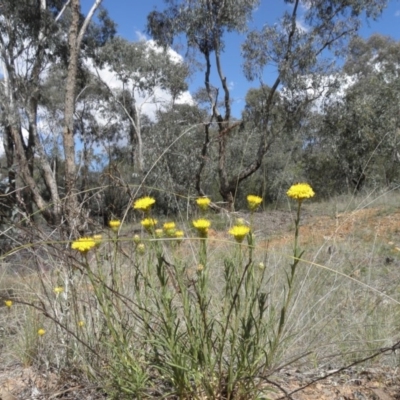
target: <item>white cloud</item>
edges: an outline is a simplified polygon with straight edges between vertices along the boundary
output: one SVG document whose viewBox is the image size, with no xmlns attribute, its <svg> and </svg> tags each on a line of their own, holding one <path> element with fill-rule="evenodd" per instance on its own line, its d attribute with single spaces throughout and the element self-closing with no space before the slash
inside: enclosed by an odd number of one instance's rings
<svg viewBox="0 0 400 400">
<path fill-rule="evenodd" d="M 176 63 L 180 63 L 183 62 L 183 57 L 178 53 L 170 47 L 167 49 L 167 53 L 172 61 Z M 164 50 L 162 47 L 158 46 L 154 40 L 150 39 L 151 40 L 145 40 L 146 44 L 147 44 L 148 48 L 158 53 L 162 53 Z"/>
<path fill-rule="evenodd" d="M 304 76 L 300 78 L 301 87 L 298 91 L 294 90 L 288 90 L 287 88 L 283 88 L 281 92 L 287 99 L 292 99 L 307 98 L 313 101 L 313 106 L 316 111 L 322 111 L 324 104 L 331 99 L 339 100 L 343 98 L 347 89 L 356 83 L 356 76 L 338 74 L 334 75 L 321 76 L 317 75 L 313 76 Z"/>
<path fill-rule="evenodd" d="M 300 19 L 296 19 L 296 26 L 300 31 L 304 33 L 308 32 L 310 28 Z"/>
<path fill-rule="evenodd" d="M 147 36 L 140 31 L 136 30 L 135 33 L 138 40 L 139 41 L 147 41 Z"/>
<path fill-rule="evenodd" d="M 195 103 L 192 96 L 189 91 L 185 91 L 177 98 L 176 103 L 179 104 L 187 104 L 194 105 Z"/>
<path fill-rule="evenodd" d="M 172 96 L 164 90 L 156 87 L 151 95 L 141 94 L 135 91 L 135 96 L 136 104 L 141 113 L 145 114 L 154 121 L 157 110 L 172 101 Z M 89 69 L 99 76 L 100 79 L 111 89 L 117 90 L 122 89 L 123 85 L 122 81 L 118 77 L 116 73 L 107 68 L 99 69 L 95 69 L 91 60 L 87 60 L 86 63 Z M 188 90 L 180 95 L 176 101 L 178 103 L 194 104 L 194 100 Z M 178 64 L 183 61 L 183 57 L 171 48 L 168 49 L 168 54 L 172 61 Z M 149 49 L 159 52 L 164 51 L 152 40 L 147 40 L 146 43 Z"/>
</svg>

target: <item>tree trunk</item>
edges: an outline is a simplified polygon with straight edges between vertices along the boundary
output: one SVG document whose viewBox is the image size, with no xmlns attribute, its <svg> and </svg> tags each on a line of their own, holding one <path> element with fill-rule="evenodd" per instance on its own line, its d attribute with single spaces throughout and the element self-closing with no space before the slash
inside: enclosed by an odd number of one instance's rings
<svg viewBox="0 0 400 400">
<path fill-rule="evenodd" d="M 74 128 L 75 91 L 77 76 L 79 55 L 82 39 L 95 10 L 99 7 L 101 0 L 96 0 L 81 27 L 79 30 L 80 12 L 80 0 L 71 0 L 71 23 L 68 35 L 69 55 L 69 61 L 67 74 L 64 113 L 64 121 L 63 140 L 65 163 L 65 177 L 66 195 L 64 207 L 65 215 L 70 233 L 73 235 L 83 234 L 86 228 L 87 223 L 82 204 L 79 203 L 77 186 L 76 185 L 77 171 L 75 157 Z"/>
<path fill-rule="evenodd" d="M 16 177 L 14 161 L 14 144 L 12 138 L 11 130 L 10 126 L 5 126 L 3 140 L 6 158 L 8 174 L 8 182 L 10 201 L 15 205 L 16 198 L 15 194 L 16 186 Z"/>
<path fill-rule="evenodd" d="M 53 226 L 59 226 L 62 218 L 62 209 L 59 194 L 56 176 L 52 169 L 42 144 L 39 139 L 37 131 L 37 99 L 32 99 L 28 107 L 28 118 L 32 143 L 32 149 L 35 148 L 38 157 L 40 161 L 40 167 L 42 170 L 46 186 L 49 190 L 51 198 L 51 205 L 47 206 L 48 215 L 52 217 L 46 221 Z M 32 177 L 33 175 L 33 171 L 28 158 L 28 164 Z"/>
<path fill-rule="evenodd" d="M 68 39 L 69 47 L 69 60 L 66 84 L 64 119 L 63 141 L 65 161 L 65 184 L 66 188 L 65 211 L 65 216 L 71 232 L 76 235 L 79 231 L 83 230 L 82 221 L 79 220 L 81 215 L 76 184 L 76 170 L 75 153 L 74 130 L 75 91 L 79 52 L 78 45 L 79 22 L 80 10 L 80 0 L 72 0 L 70 5 L 71 9 L 71 22 Z"/>
</svg>

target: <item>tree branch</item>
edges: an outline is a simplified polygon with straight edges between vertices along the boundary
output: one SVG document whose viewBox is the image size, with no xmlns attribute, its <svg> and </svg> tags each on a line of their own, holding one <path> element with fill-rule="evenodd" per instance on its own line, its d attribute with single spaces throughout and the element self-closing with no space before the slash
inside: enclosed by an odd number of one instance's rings
<svg viewBox="0 0 400 400">
<path fill-rule="evenodd" d="M 224 121 L 229 122 L 231 114 L 230 98 L 230 94 L 229 89 L 226 82 L 226 78 L 223 73 L 221 64 L 220 59 L 220 50 L 218 42 L 216 38 L 215 43 L 215 56 L 218 74 L 220 78 L 224 92 L 224 96 L 225 114 Z"/>
<path fill-rule="evenodd" d="M 264 156 L 267 152 L 272 144 L 273 140 L 267 141 L 266 139 L 268 135 L 268 125 L 274 96 L 281 82 L 281 73 L 280 71 L 274 83 L 269 92 L 265 107 L 266 115 L 266 133 L 261 137 L 256 159 L 254 161 L 238 174 L 238 176 L 231 180 L 230 184 L 236 184 L 236 185 L 250 176 L 260 167 Z M 289 61 L 293 38 L 296 30 L 296 22 L 297 12 L 300 0 L 296 0 L 291 18 L 292 19 L 291 30 L 288 37 L 286 52 L 284 58 L 284 64 Z"/>
<path fill-rule="evenodd" d="M 83 37 L 92 18 L 95 12 L 102 2 L 102 0 L 96 0 L 94 4 L 92 6 L 89 12 L 86 17 L 84 22 L 79 32 L 77 39 L 77 46 L 78 50 L 80 48 Z"/>
<path fill-rule="evenodd" d="M 55 19 L 55 22 L 59 22 L 58 21 L 61 17 L 70 3 L 71 1 L 72 0 L 67 0 L 67 2 L 66 2 L 61 10 Z"/>
</svg>

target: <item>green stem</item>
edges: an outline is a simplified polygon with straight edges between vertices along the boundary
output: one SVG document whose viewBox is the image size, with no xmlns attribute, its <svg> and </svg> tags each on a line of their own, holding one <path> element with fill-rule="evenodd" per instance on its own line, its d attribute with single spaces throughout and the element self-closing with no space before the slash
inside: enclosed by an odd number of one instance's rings
<svg viewBox="0 0 400 400">
<path fill-rule="evenodd" d="M 113 259 L 111 266 L 111 274 L 112 286 L 111 284 L 112 289 L 118 291 L 117 282 L 118 281 L 116 275 L 116 266 L 118 251 L 118 234 L 116 231 L 114 234 L 113 241 L 114 247 L 113 245 L 114 250 Z"/>
<path fill-rule="evenodd" d="M 296 218 L 295 223 L 295 235 L 294 250 L 294 254 L 295 260 L 297 259 L 299 254 L 298 243 L 299 233 L 300 219 L 301 201 L 298 201 L 298 205 Z"/>
<path fill-rule="evenodd" d="M 275 337 L 271 346 L 270 361 L 271 363 L 275 356 L 281 340 L 281 338 L 286 321 L 286 316 L 293 293 L 293 285 L 296 269 L 298 264 L 299 264 L 302 253 L 298 247 L 299 237 L 299 233 L 301 210 L 301 200 L 298 201 L 297 213 L 295 221 L 295 232 L 294 243 L 293 258 L 293 262 L 291 266 L 291 272 L 288 278 L 288 288 L 287 295 L 282 308 L 281 309 L 277 335 Z"/>
<path fill-rule="evenodd" d="M 223 356 L 223 351 L 226 337 L 228 330 L 231 317 L 233 311 L 237 300 L 239 297 L 239 293 L 247 274 L 248 270 L 252 263 L 252 259 L 249 259 L 248 263 L 245 266 L 243 272 L 236 288 L 235 292 L 232 297 L 231 303 L 227 314 L 225 324 L 223 328 L 222 335 L 220 343 L 220 347 L 216 361 L 218 364 L 218 376 L 222 376 L 222 366 L 224 357 Z"/>
</svg>

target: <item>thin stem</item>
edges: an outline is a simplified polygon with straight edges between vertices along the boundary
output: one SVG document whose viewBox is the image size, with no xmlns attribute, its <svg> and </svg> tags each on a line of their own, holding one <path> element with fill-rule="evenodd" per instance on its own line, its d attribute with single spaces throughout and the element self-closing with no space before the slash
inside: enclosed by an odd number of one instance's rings
<svg viewBox="0 0 400 400">
<path fill-rule="evenodd" d="M 298 247 L 299 237 L 299 233 L 301 210 L 301 200 L 298 201 L 297 213 L 295 221 L 295 235 L 294 239 L 293 262 L 291 268 L 290 276 L 288 278 L 288 288 L 287 295 L 282 308 L 281 309 L 280 317 L 277 334 L 273 341 L 271 347 L 271 351 L 270 360 L 272 361 L 280 344 L 281 339 L 286 321 L 286 316 L 293 293 L 293 283 L 295 275 L 297 265 L 299 264 L 302 254 Z"/>
</svg>

